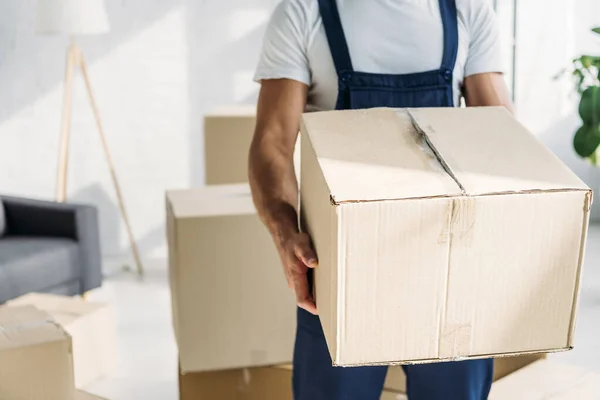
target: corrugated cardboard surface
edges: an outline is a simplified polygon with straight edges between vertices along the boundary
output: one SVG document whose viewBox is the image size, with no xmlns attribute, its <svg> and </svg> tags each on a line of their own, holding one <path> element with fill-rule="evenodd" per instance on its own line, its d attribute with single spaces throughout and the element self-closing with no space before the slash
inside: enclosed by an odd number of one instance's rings
<svg viewBox="0 0 600 400">
<path fill-rule="evenodd" d="M 191 373 L 179 376 L 180 400 L 266 400 L 270 399 L 277 400 L 292 400 L 292 372 L 290 367 L 264 367 L 262 368 L 252 368 L 228 370 L 224 371 Z"/>
<path fill-rule="evenodd" d="M 548 399 L 557 400 L 595 400 L 600 398 L 600 374 L 588 371 L 581 368 L 557 363 L 551 361 L 543 360 L 529 365 L 518 371 L 500 380 L 493 385 L 489 398 L 493 400 L 544 400 Z"/>
<path fill-rule="evenodd" d="M 117 351 L 116 328 L 116 319 L 113 308 L 109 304 L 89 302 L 77 297 L 60 296 L 51 294 L 32 293 L 10 301 L 7 305 L 14 306 L 32 305 L 41 310 L 48 312 L 56 322 L 63 326 L 72 337 L 73 358 L 76 387 L 83 387 L 102 377 L 112 373 L 116 366 Z"/>
<path fill-rule="evenodd" d="M 531 363 L 546 357 L 544 354 L 535 354 L 537 355 L 515 356 L 496 358 L 494 361 L 494 376 L 493 380 L 496 381 Z M 401 366 L 391 366 L 388 370 L 384 386 L 387 389 L 395 392 L 406 393 L 406 376 Z"/>
<path fill-rule="evenodd" d="M 167 193 L 167 218 L 170 278 L 173 310 L 173 322 L 179 348 L 182 372 L 193 372 L 270 365 L 291 362 L 295 329 L 295 298 L 287 286 L 278 254 L 270 236 L 256 215 L 247 185 L 233 185 L 171 192 Z"/>
<path fill-rule="evenodd" d="M 204 124 L 206 181 L 207 185 L 222 184 L 243 183 L 248 181 L 248 154 L 255 126 L 256 106 L 241 106 L 239 107 L 223 107 L 205 115 Z"/>
<path fill-rule="evenodd" d="M 75 392 L 74 386 L 71 341 L 69 335 L 46 313 L 31 306 L 23 307 L 0 307 L 0 361 L 0 399 L 37 400 L 72 400 Z"/>
<path fill-rule="evenodd" d="M 109 400 L 102 397 L 97 396 L 87 392 L 79 390 L 76 390 L 75 400 Z"/>
<path fill-rule="evenodd" d="M 311 235 L 320 260 L 316 275 L 317 304 L 332 358 L 337 365 L 353 365 L 421 362 L 560 350 L 571 348 L 582 258 L 591 198 L 589 189 L 502 108 L 392 110 L 380 109 L 313 113 L 303 116 L 302 137 L 301 210 L 305 228 Z"/>
<path fill-rule="evenodd" d="M 256 106 L 230 106 L 228 107 L 221 107 L 205 115 L 204 130 L 205 144 L 205 168 L 207 185 L 246 183 L 248 179 L 248 160 L 250 147 L 256 123 Z M 299 173 L 299 152 L 295 151 L 294 156 L 297 176 Z"/>
</svg>

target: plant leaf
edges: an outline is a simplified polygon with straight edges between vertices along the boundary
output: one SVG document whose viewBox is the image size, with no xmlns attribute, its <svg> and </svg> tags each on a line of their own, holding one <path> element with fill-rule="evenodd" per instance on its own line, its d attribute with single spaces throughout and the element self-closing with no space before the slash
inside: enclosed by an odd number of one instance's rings
<svg viewBox="0 0 600 400">
<path fill-rule="evenodd" d="M 581 62 L 581 63 L 584 68 L 588 68 L 600 62 L 600 56 L 588 55 L 582 55 L 579 59 L 578 61 Z"/>
<path fill-rule="evenodd" d="M 584 158 L 589 157 L 593 155 L 600 145 L 600 125 L 588 125 L 584 124 L 583 126 L 579 128 L 575 134 L 573 141 L 573 145 L 575 150 L 577 154 Z"/>
<path fill-rule="evenodd" d="M 580 101 L 579 106 L 579 113 L 582 120 L 584 124 L 593 125 L 597 125 L 600 120 L 600 88 L 597 86 L 591 86 L 586 89 L 582 92 Z"/>
<path fill-rule="evenodd" d="M 592 165 L 597 167 L 599 165 L 598 162 L 599 161 L 598 156 L 598 150 L 597 150 L 588 157 L 588 159 Z"/>
<path fill-rule="evenodd" d="M 597 28 L 594 28 L 591 30 L 597 34 L 600 34 L 600 27 L 595 27 Z"/>
</svg>

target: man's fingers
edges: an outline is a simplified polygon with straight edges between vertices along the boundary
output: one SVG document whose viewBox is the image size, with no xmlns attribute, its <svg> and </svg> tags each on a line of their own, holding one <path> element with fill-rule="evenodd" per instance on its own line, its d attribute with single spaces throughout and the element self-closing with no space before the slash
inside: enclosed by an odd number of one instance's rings
<svg viewBox="0 0 600 400">
<path fill-rule="evenodd" d="M 293 278 L 294 289 L 296 296 L 296 301 L 298 306 L 315 315 L 317 315 L 317 311 L 315 303 L 309 289 L 308 281 L 307 277 L 305 273 L 300 273 L 302 274 L 294 273 Z"/>
<path fill-rule="evenodd" d="M 316 254 L 308 242 L 304 243 L 299 243 L 294 246 L 294 250 L 295 254 L 307 267 L 311 268 L 315 268 L 318 264 Z"/>
</svg>

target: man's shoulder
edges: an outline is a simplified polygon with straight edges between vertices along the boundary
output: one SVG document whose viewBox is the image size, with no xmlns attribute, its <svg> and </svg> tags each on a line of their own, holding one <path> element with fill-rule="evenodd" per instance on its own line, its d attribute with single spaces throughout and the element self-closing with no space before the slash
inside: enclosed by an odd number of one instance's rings
<svg viewBox="0 0 600 400">
<path fill-rule="evenodd" d="M 306 23 L 316 18 L 319 14 L 318 0 L 282 0 L 277 6 L 275 14 L 285 15 L 286 17 Z"/>
<path fill-rule="evenodd" d="M 456 6 L 459 18 L 463 18 L 464 22 L 468 25 L 471 25 L 477 22 L 478 19 L 485 19 L 489 14 L 494 12 L 491 0 L 456 0 Z"/>
<path fill-rule="evenodd" d="M 279 4 L 280 7 L 289 8 L 299 10 L 306 12 L 318 10 L 318 0 L 282 0 Z"/>
</svg>

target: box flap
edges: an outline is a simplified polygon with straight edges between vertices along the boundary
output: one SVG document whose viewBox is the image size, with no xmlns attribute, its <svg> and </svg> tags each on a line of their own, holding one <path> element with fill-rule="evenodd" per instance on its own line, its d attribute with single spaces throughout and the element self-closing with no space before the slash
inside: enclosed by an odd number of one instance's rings
<svg viewBox="0 0 600 400">
<path fill-rule="evenodd" d="M 55 322 L 49 314 L 32 306 L 25 306 L 21 307 L 0 307 L 0 351 L 12 348 L 64 340 L 69 338 L 69 335 L 64 331 L 62 327 Z"/>
<path fill-rule="evenodd" d="M 252 201 L 250 189 L 248 184 L 232 184 L 230 185 L 218 185 L 201 188 L 168 191 L 166 196 L 175 217 L 178 218 L 186 218 L 231 215 L 241 215 L 255 213 L 255 208 Z"/>
<path fill-rule="evenodd" d="M 440 196 L 453 196 L 461 193 L 460 189 L 453 180 L 445 171 L 419 135 L 406 111 L 383 108 L 365 110 L 352 110 L 309 113 L 302 115 L 303 135 L 307 134 L 316 155 L 334 201 L 339 202 L 431 197 Z"/>
<path fill-rule="evenodd" d="M 468 195 L 547 190 L 590 190 L 587 186 L 563 163 L 503 107 L 473 107 L 464 109 L 435 108 L 409 109 L 413 120 L 427 137 L 465 190 Z"/>
<path fill-rule="evenodd" d="M 22 306 L 31 305 L 41 310 L 48 312 L 55 321 L 64 326 L 83 316 L 91 313 L 106 306 L 105 304 L 86 301 L 80 298 L 41 293 L 30 293 L 10 301 L 6 304 L 9 306 Z"/>
<path fill-rule="evenodd" d="M 583 369 L 578 367 L 556 363 L 551 361 L 541 360 L 527 366 L 500 380 L 493 385 L 489 396 L 490 400 L 541 400 L 546 399 L 565 400 L 596 399 L 600 390 L 600 374 Z"/>
<path fill-rule="evenodd" d="M 503 107 L 473 107 L 469 108 L 435 108 L 399 109 L 381 108 L 310 113 L 303 114 L 303 133 L 308 135 L 335 203 L 444 196 L 472 195 L 559 190 L 590 190 L 585 184 L 549 150 L 543 145 Z"/>
</svg>

